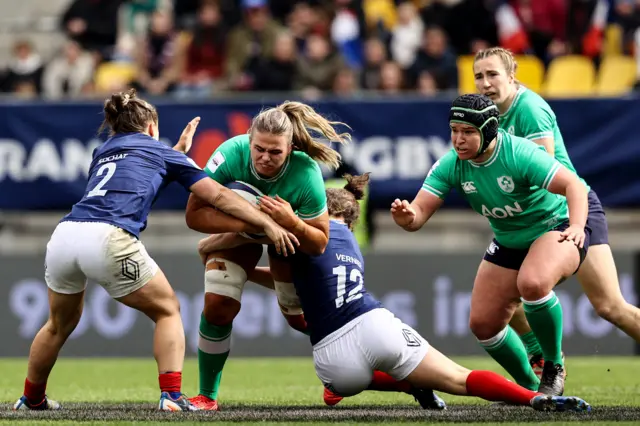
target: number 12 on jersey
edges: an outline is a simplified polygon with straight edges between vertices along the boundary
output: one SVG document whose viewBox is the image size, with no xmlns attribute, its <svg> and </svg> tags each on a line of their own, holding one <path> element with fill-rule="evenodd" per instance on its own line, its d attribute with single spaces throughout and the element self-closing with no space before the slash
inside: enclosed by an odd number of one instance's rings
<svg viewBox="0 0 640 426">
<path fill-rule="evenodd" d="M 349 286 L 351 289 L 348 293 L 345 301 L 345 294 L 347 291 L 347 267 L 343 265 L 333 268 L 333 274 L 337 276 L 337 296 L 335 300 L 336 308 L 340 308 L 344 304 L 358 299 L 362 297 L 361 291 L 363 288 L 363 277 L 361 272 L 356 268 L 352 269 L 349 275 Z"/>
</svg>

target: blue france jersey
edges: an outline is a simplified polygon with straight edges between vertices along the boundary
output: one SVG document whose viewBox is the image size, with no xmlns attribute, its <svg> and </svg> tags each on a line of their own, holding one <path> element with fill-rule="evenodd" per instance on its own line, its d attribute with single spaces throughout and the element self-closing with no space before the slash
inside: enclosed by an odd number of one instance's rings
<svg viewBox="0 0 640 426">
<path fill-rule="evenodd" d="M 345 224 L 331 220 L 330 225 L 330 238 L 324 253 L 318 256 L 311 256 L 297 251 L 292 263 L 293 281 L 304 311 L 304 315 L 310 332 L 311 345 L 315 345 L 325 337 L 366 312 L 381 307 L 381 303 L 368 293 L 364 287 L 364 260 L 355 237 Z"/>
<path fill-rule="evenodd" d="M 200 180 L 209 177 L 191 159 L 149 136 L 141 133 L 129 133 L 112 137 L 94 151 L 89 171 L 88 183 L 83 198 L 73 206 L 71 211 L 62 221 L 100 222 L 111 224 L 127 231 L 137 237 L 145 229 L 149 212 L 161 189 L 174 180 L 187 189 Z"/>
</svg>

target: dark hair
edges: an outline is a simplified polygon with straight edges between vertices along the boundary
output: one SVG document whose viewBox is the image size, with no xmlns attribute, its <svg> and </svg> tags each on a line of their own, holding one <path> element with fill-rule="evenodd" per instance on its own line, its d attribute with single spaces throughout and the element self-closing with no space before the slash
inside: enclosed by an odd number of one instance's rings
<svg viewBox="0 0 640 426">
<path fill-rule="evenodd" d="M 342 189 L 338 188 L 330 188 L 326 190 L 328 212 L 330 216 L 338 217 L 342 217 L 349 229 L 353 229 L 359 218 L 360 210 L 359 200 L 363 199 L 365 193 L 365 189 L 369 182 L 369 177 L 370 173 L 364 173 L 366 174 L 354 176 L 347 174 L 343 176 L 348 182 Z"/>
<path fill-rule="evenodd" d="M 114 93 L 104 103 L 104 112 L 105 118 L 98 132 L 101 133 L 104 129 L 109 128 L 111 136 L 121 133 L 145 133 L 149 122 L 152 121 L 156 124 L 158 123 L 158 115 L 155 107 L 143 99 L 136 97 L 136 90 L 132 88 L 125 92 Z"/>
</svg>

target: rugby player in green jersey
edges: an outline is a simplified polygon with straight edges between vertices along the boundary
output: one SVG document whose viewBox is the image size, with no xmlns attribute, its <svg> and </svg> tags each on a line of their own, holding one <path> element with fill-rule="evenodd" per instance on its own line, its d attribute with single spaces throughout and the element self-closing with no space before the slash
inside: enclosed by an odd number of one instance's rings
<svg viewBox="0 0 640 426">
<path fill-rule="evenodd" d="M 312 138 L 310 130 L 333 142 L 347 143 L 351 135 L 337 133 L 333 126 L 343 123 L 329 122 L 307 105 L 297 102 L 286 102 L 276 107 L 264 110 L 254 118 L 248 133 L 227 140 L 213 153 L 204 170 L 211 178 L 224 185 L 238 180 L 256 188 L 264 195 L 260 200 L 260 208 L 282 227 L 293 233 L 306 253 L 321 254 L 328 243 L 329 227 L 324 180 L 317 161 L 338 168 L 340 156 L 334 149 Z M 199 329 L 198 361 L 199 367 L 199 395 L 191 399 L 192 404 L 203 410 L 218 410 L 217 398 L 223 368 L 229 354 L 232 324 L 241 307 L 241 297 L 248 273 L 253 271 L 262 255 L 264 239 L 246 239 L 246 244 L 226 250 L 207 253 L 202 246 L 199 254 L 205 258 L 205 301 Z M 306 327 L 300 303 L 293 284 L 288 260 L 277 253 L 273 245 L 268 245 L 269 265 L 274 277 L 276 294 L 285 318 L 293 328 L 304 332 Z M 190 197 L 185 218 L 189 227 L 200 232 L 215 234 L 230 232 L 256 234 L 263 232 L 249 224 L 211 208 L 196 197 Z"/>
<path fill-rule="evenodd" d="M 395 222 L 407 231 L 418 231 L 442 204 L 449 191 L 454 188 L 464 196 L 474 210 L 488 219 L 495 236 L 478 269 L 472 293 L 470 316 L 470 328 L 484 349 L 513 376 L 521 386 L 550 395 L 562 395 L 564 388 L 564 368 L 561 353 L 562 329 L 562 308 L 553 290 L 554 286 L 576 272 L 585 256 L 589 245 L 589 231 L 586 225 L 588 206 L 586 189 L 577 176 L 546 153 L 537 144 L 498 129 L 498 108 L 487 96 L 476 94 L 460 96 L 454 101 L 449 116 L 453 149 L 434 164 L 413 202 L 397 199 L 392 203 L 391 210 Z M 547 361 L 540 381 L 530 367 L 524 345 L 508 323 L 521 300 L 524 304 L 526 316 Z"/>
<path fill-rule="evenodd" d="M 515 78 L 517 64 L 510 51 L 499 47 L 495 47 L 478 52 L 474 65 L 475 82 L 477 90 L 491 98 L 500 110 L 500 127 L 511 134 L 525 138 L 545 147 L 547 153 L 553 156 L 568 169 L 576 172 L 569 157 L 554 113 L 548 104 L 541 96 L 521 85 Z M 607 222 L 603 208 L 595 192 L 591 188 L 588 193 L 589 207 L 587 224 L 591 229 L 590 247 L 589 253 L 577 274 L 577 278 L 598 315 L 610 322 L 640 343 L 640 309 L 625 301 L 621 292 L 614 260 L 609 244 Z M 527 347 L 532 367 L 539 373 L 544 364 L 540 347 L 526 320 L 521 306 L 516 312 L 510 324 L 520 335 Z M 583 181 L 584 185 L 589 189 L 588 185 Z"/>
</svg>

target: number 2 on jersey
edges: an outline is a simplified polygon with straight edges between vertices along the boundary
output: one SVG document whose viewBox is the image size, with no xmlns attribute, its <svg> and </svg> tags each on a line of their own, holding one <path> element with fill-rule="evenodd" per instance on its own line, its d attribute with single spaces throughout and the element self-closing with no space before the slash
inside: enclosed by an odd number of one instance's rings
<svg viewBox="0 0 640 426">
<path fill-rule="evenodd" d="M 348 294 L 346 300 L 344 296 L 346 292 L 347 276 L 347 270 L 345 265 L 333 268 L 334 275 L 337 275 L 337 296 L 335 300 L 336 308 L 340 308 L 344 304 L 358 299 L 362 297 L 362 293 L 360 293 L 363 287 L 363 277 L 360 271 L 356 268 L 352 269 L 349 278 L 350 283 L 357 284 Z"/>
<path fill-rule="evenodd" d="M 101 181 L 97 184 L 95 188 L 89 192 L 86 197 L 103 196 L 107 193 L 107 190 L 103 190 L 102 188 L 113 176 L 116 170 L 116 163 L 108 162 L 101 166 L 98 170 L 95 176 L 100 176 L 105 174 Z"/>
</svg>

